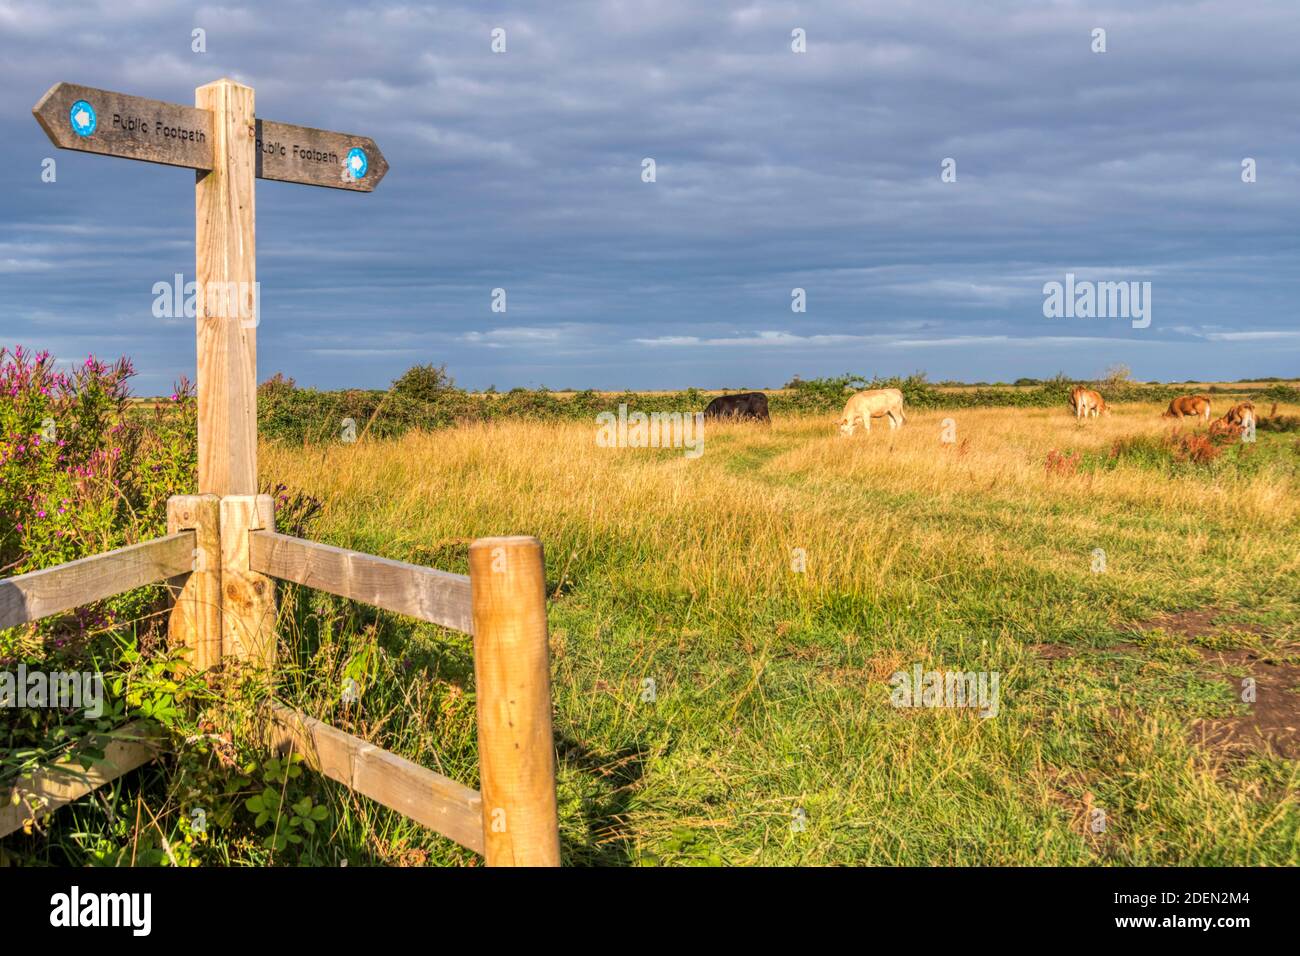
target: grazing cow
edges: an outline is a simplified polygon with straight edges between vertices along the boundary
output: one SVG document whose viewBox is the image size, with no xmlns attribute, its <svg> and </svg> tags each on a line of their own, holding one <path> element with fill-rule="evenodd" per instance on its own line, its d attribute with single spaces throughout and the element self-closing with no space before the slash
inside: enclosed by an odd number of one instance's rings
<svg viewBox="0 0 1300 956">
<path fill-rule="evenodd" d="M 866 432 L 870 432 L 870 421 L 872 417 L 888 417 L 891 431 L 899 427 L 906 421 L 903 411 L 903 396 L 901 390 L 895 388 L 863 390 L 852 396 L 846 404 L 839 425 L 842 434 L 850 436 L 854 433 L 856 421 L 860 421 Z"/>
<path fill-rule="evenodd" d="M 1256 424 L 1256 412 L 1253 403 L 1249 401 L 1243 401 L 1234 406 L 1223 416 L 1223 420 L 1231 424 L 1237 425 L 1244 429 L 1248 429 Z"/>
<path fill-rule="evenodd" d="M 1109 408 L 1104 399 L 1097 391 L 1080 386 L 1076 386 L 1071 390 L 1069 402 L 1077 418 L 1098 417 L 1103 413 L 1109 413 Z"/>
<path fill-rule="evenodd" d="M 1227 413 L 1210 424 L 1209 431 L 1210 435 L 1238 438 L 1253 430 L 1256 422 L 1256 415 L 1253 403 L 1245 400 L 1230 408 Z"/>
<path fill-rule="evenodd" d="M 1207 422 L 1210 420 L 1211 412 L 1210 399 L 1202 395 L 1189 395 L 1175 398 L 1171 401 L 1167 410 L 1162 416 L 1166 418 L 1177 418 L 1192 417 L 1201 418 Z"/>
<path fill-rule="evenodd" d="M 704 412 L 705 419 L 723 420 L 734 419 L 739 421 L 752 420 L 770 423 L 767 396 L 759 391 L 732 395 L 720 396 L 712 400 L 707 406 Z"/>
</svg>

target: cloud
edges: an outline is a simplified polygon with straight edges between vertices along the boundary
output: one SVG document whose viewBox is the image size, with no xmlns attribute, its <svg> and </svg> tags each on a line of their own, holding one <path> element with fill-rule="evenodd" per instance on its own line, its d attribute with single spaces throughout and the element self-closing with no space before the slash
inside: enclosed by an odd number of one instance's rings
<svg viewBox="0 0 1300 956">
<path fill-rule="evenodd" d="M 1300 92 L 1300 21 L 1285 4 L 1198 3 L 1104 6 L 939 0 L 922 5 L 826 4 L 602 0 L 523 5 L 308 2 L 207 4 L 188 11 L 142 0 L 73 0 L 46 6 L 0 0 L 0 126 L 12 164 L 0 225 L 0 329 L 35 346 L 47 344 L 58 324 L 64 354 L 121 349 L 135 356 L 143 389 L 194 371 L 192 329 L 146 322 L 151 283 L 194 271 L 192 172 L 54 150 L 29 115 L 33 102 L 58 79 L 189 104 L 194 87 L 226 74 L 254 85 L 260 116 L 374 136 L 392 166 L 377 192 L 363 196 L 262 181 L 256 186 L 258 273 L 264 290 L 259 366 L 321 387 L 384 385 L 413 362 L 446 363 L 465 385 L 522 384 L 541 374 L 581 385 L 648 387 L 837 374 L 849 367 L 893 375 L 925 367 L 968 378 L 1077 372 L 1127 360 L 1138 377 L 1268 375 L 1296 339 L 1292 305 L 1300 285 L 1294 224 L 1300 211 L 1300 128 L 1288 121 Z M 1093 280 L 1153 281 L 1154 324 L 1145 331 L 1045 323 L 1041 285 L 1068 272 Z M 1090 30 L 1107 27 L 1109 52 L 1091 53 Z M 510 312 L 490 312 L 490 291 L 508 289 Z M 807 290 L 808 313 L 790 313 L 791 288 Z M 1241 158 L 1257 159 L 1258 182 L 1240 181 Z M 193 27 L 207 30 L 207 54 L 190 52 Z M 57 156 L 57 182 L 41 182 L 40 162 Z M 790 51 L 792 28 L 806 29 L 808 53 Z M 940 182 L 940 160 L 957 160 L 957 182 Z M 507 30 L 507 53 L 492 53 L 490 30 Z M 656 159 L 657 182 L 641 181 L 642 158 Z"/>
<path fill-rule="evenodd" d="M 727 337 L 667 336 L 635 340 L 637 344 L 653 347 L 702 348 L 813 348 L 851 344 L 868 345 L 875 347 L 916 349 L 989 346 L 1031 348 L 1047 346 L 1064 346 L 1083 343 L 1094 345 L 1101 343 L 1133 345 L 1132 339 L 1102 336 L 1044 336 L 966 335 L 918 338 L 887 334 L 818 334 L 802 336 L 782 331 L 762 331 L 753 334 Z M 1138 345 L 1157 345 L 1154 341 L 1138 343 Z"/>
<path fill-rule="evenodd" d="M 1203 337 L 1211 341 L 1261 341 L 1300 340 L 1300 331 L 1292 330 L 1258 330 L 1254 331 L 1245 331 L 1214 333 L 1206 333 Z"/>
</svg>

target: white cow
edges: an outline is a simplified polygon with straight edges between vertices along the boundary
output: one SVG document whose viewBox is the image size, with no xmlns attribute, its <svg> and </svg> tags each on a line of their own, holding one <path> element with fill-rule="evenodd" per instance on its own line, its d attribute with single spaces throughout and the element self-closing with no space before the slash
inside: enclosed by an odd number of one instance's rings
<svg viewBox="0 0 1300 956">
<path fill-rule="evenodd" d="M 846 404 L 839 425 L 842 434 L 850 436 L 854 433 L 857 422 L 861 422 L 868 434 L 870 430 L 870 421 L 872 417 L 888 417 L 891 431 L 899 427 L 906 421 L 903 411 L 903 394 L 898 388 L 864 390 L 853 395 Z"/>
</svg>

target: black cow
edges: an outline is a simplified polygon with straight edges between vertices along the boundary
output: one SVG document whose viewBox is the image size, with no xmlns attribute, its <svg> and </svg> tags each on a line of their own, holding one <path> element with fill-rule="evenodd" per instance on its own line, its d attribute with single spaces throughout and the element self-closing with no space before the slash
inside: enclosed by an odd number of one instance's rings
<svg viewBox="0 0 1300 956">
<path fill-rule="evenodd" d="M 751 392 L 732 395 L 720 396 L 712 400 L 705 409 L 704 416 L 706 420 L 711 419 L 755 420 L 770 424 L 767 395 L 759 392 Z"/>
</svg>

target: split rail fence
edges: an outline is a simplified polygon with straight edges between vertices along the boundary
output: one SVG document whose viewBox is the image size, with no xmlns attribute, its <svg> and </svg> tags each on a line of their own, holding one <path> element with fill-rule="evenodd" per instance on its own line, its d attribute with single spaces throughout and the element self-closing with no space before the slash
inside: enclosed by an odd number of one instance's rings
<svg viewBox="0 0 1300 956">
<path fill-rule="evenodd" d="M 489 865 L 558 865 L 559 858 L 544 571 L 541 544 L 532 537 L 482 538 L 471 544 L 468 577 L 325 545 L 274 532 L 270 496 L 175 496 L 169 500 L 169 533 L 164 537 L 0 581 L 0 629 L 20 626 L 149 584 L 170 584 L 177 596 L 169 620 L 169 639 L 186 645 L 196 668 L 207 669 L 227 655 L 265 667 L 270 678 L 276 657 L 274 579 L 296 583 L 473 635 L 481 792 L 275 701 L 268 705 L 266 742 L 277 752 L 299 751 L 313 769 L 486 857 Z M 0 806 L 0 837 L 21 828 L 26 819 L 47 814 L 157 757 L 163 744 L 138 720 L 113 733 L 101 760 L 83 775 L 58 766 L 39 770 Z"/>
</svg>

